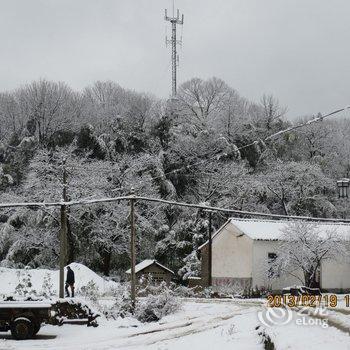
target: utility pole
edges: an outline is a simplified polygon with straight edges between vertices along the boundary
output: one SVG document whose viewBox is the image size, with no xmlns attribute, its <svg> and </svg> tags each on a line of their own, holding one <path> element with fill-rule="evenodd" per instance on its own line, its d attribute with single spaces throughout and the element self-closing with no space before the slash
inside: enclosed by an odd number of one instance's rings
<svg viewBox="0 0 350 350">
<path fill-rule="evenodd" d="M 134 311 L 136 300 L 136 274 L 135 270 L 136 260 L 135 234 L 135 203 L 136 199 L 132 198 L 130 200 L 130 226 L 131 230 L 130 243 L 130 248 L 131 270 L 131 294 L 132 308 Z M 130 195 L 133 197 L 135 196 L 133 187 L 132 189 L 131 187 Z"/>
<path fill-rule="evenodd" d="M 171 23 L 172 29 L 172 33 L 170 41 L 166 36 L 166 45 L 171 43 L 172 53 L 172 57 L 171 55 L 172 61 L 172 98 L 176 98 L 177 92 L 177 71 L 178 61 L 177 48 L 177 44 L 182 44 L 182 38 L 179 40 L 177 40 L 177 25 L 183 25 L 184 21 L 184 17 L 183 13 L 180 20 L 180 16 L 179 9 L 177 9 L 176 17 L 175 18 L 174 4 L 173 2 L 173 13 L 172 17 L 168 17 L 167 14 L 167 9 L 165 9 L 165 21 L 169 21 Z"/>
<path fill-rule="evenodd" d="M 60 221 L 61 225 L 60 232 L 60 262 L 59 285 L 59 297 L 64 299 L 64 268 L 66 264 L 67 250 L 67 210 L 66 205 L 60 205 Z M 65 202 L 67 201 L 67 179 L 66 164 L 66 160 L 67 159 L 63 158 L 62 163 L 63 175 L 63 179 L 62 183 L 63 187 L 62 194 L 62 201 Z"/>
<path fill-rule="evenodd" d="M 212 284 L 212 211 L 208 211 L 208 286 L 211 286 Z"/>
</svg>

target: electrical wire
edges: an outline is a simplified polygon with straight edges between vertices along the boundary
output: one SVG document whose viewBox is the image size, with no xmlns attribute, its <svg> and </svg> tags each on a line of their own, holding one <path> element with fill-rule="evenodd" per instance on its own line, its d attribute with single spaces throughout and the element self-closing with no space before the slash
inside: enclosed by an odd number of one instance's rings
<svg viewBox="0 0 350 350">
<path fill-rule="evenodd" d="M 85 199 L 63 202 L 57 202 L 45 203 L 41 202 L 23 203 L 0 203 L 0 208 L 21 207 L 37 208 L 46 207 L 70 206 L 83 205 L 102 203 L 108 203 L 124 201 L 145 201 L 165 204 L 199 209 L 208 211 L 212 211 L 230 214 L 260 217 L 266 217 L 282 219 L 290 219 L 307 221 L 326 222 L 334 222 L 350 224 L 350 220 L 345 219 L 327 218 L 319 218 L 304 216 L 291 216 L 258 212 L 254 212 L 231 209 L 220 207 L 216 207 L 199 204 L 197 204 L 182 202 L 172 201 L 159 198 L 147 197 L 141 196 L 130 195 L 111 198 L 103 198 L 88 200 L 83 200 Z"/>
<path fill-rule="evenodd" d="M 256 140 L 252 142 L 242 146 L 236 148 L 235 151 L 240 151 L 246 148 L 258 145 L 259 143 L 268 141 L 274 139 L 283 135 L 289 132 L 299 129 L 299 128 L 323 121 L 323 120 L 341 112 L 350 109 L 350 106 L 346 106 L 346 107 L 336 110 L 323 116 L 318 116 L 315 118 L 310 120 L 303 123 L 298 124 L 272 134 L 263 139 Z M 213 156 L 203 160 L 184 166 L 165 172 L 158 176 L 153 177 L 147 180 L 142 180 L 140 183 L 147 181 L 151 181 L 159 179 L 166 178 L 166 175 L 174 174 L 182 170 L 189 170 L 190 168 L 217 160 L 226 154 L 222 153 L 218 153 Z"/>
</svg>

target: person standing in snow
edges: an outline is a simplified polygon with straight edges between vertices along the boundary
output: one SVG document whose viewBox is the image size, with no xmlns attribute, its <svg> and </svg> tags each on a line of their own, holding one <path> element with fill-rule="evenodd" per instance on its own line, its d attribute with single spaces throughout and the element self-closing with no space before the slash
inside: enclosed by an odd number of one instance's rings
<svg viewBox="0 0 350 350">
<path fill-rule="evenodd" d="M 74 271 L 69 267 L 71 266 L 67 266 L 67 274 L 66 281 L 65 285 L 66 297 L 70 297 L 69 291 L 68 288 L 69 286 L 71 290 L 71 297 L 74 297 L 74 288 L 75 278 Z"/>
</svg>

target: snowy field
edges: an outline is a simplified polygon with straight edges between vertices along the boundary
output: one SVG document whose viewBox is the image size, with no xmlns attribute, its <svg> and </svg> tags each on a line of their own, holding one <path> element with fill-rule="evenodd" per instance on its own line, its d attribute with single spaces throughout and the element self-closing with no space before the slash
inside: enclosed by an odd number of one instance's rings
<svg viewBox="0 0 350 350">
<path fill-rule="evenodd" d="M 264 332 L 269 336 L 277 349 L 335 349 L 339 350 L 350 349 L 350 338 L 348 333 L 332 326 L 324 328 L 319 325 L 296 325 L 297 314 L 293 311 L 293 318 L 288 324 L 269 327 L 262 325 L 258 318 L 258 313 L 264 309 L 262 305 L 251 303 L 241 303 L 234 301 L 209 300 L 204 302 L 185 301 L 182 310 L 173 315 L 164 318 L 158 323 L 142 324 L 132 319 L 123 319 L 112 321 L 100 319 L 100 326 L 96 328 L 75 325 L 51 326 L 44 326 L 34 340 L 16 341 L 12 340 L 9 333 L 0 333 L 0 350 L 96 350 L 129 349 L 169 350 L 190 349 L 213 349 L 234 350 L 264 349 L 263 338 L 259 333 Z"/>
<path fill-rule="evenodd" d="M 346 307 L 343 295 L 339 295 L 337 308 L 327 309 L 321 318 L 317 315 L 309 316 L 297 313 L 297 309 L 289 310 L 286 315 L 285 309 L 267 309 L 263 299 L 183 299 L 183 307 L 174 314 L 164 317 L 159 322 L 142 323 L 133 318 L 119 318 L 115 320 L 108 320 L 103 317 L 98 318 L 99 327 L 95 328 L 78 325 L 65 324 L 61 326 L 44 325 L 34 339 L 22 341 L 14 341 L 9 333 L 0 333 L 0 350 L 97 350 L 130 349 L 166 350 L 201 349 L 239 350 L 254 349 L 314 349 L 321 350 L 325 349 L 350 350 L 350 308 Z M 114 303 L 113 299 L 107 296 L 109 291 L 116 287 L 117 283 L 105 280 L 82 264 L 70 264 L 76 274 L 78 290 L 92 281 L 99 287 L 99 304 L 108 307 Z M 24 273 L 23 270 L 0 268 L 1 276 L 0 294 L 13 294 L 19 281 L 18 272 Z M 57 290 L 58 271 L 36 269 L 25 271 L 30 274 L 34 289 L 40 293 L 45 275 L 50 274 L 54 290 Z M 266 340 L 271 341 L 275 348 L 264 347 Z"/>
</svg>

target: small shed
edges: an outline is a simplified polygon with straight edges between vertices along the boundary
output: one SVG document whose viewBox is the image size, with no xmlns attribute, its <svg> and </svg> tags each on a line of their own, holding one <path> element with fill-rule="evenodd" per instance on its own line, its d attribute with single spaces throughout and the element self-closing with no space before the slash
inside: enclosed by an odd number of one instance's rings
<svg viewBox="0 0 350 350">
<path fill-rule="evenodd" d="M 168 285 L 170 282 L 174 275 L 175 275 L 173 271 L 153 259 L 148 259 L 139 263 L 135 266 L 135 270 L 136 276 L 138 280 L 142 277 L 148 277 L 150 274 L 153 280 L 153 281 L 160 282 L 165 281 Z M 130 269 L 126 271 L 127 274 L 131 274 L 131 269 Z"/>
</svg>

